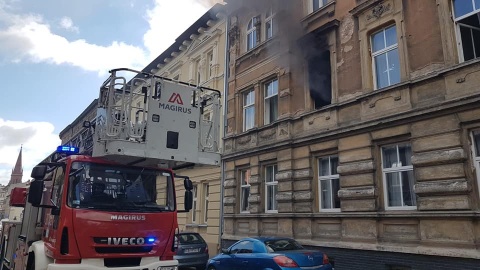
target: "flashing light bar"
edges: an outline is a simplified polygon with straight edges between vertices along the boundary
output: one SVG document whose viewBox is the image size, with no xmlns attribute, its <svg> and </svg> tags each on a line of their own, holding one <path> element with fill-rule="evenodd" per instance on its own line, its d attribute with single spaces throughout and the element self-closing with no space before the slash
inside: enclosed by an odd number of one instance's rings
<svg viewBox="0 0 480 270">
<path fill-rule="evenodd" d="M 78 147 L 68 146 L 58 146 L 57 148 L 57 152 L 60 153 L 72 154 L 76 154 L 79 153 L 79 149 Z"/>
</svg>

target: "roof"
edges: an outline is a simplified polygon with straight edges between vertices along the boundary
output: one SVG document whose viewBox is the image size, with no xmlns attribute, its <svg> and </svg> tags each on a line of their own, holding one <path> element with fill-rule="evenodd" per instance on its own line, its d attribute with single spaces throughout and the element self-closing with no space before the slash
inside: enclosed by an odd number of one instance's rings
<svg viewBox="0 0 480 270">
<path fill-rule="evenodd" d="M 220 12 L 224 10 L 225 4 L 217 3 L 205 13 L 195 22 L 181 34 L 176 38 L 174 43 L 156 58 L 141 71 L 148 73 L 153 69 L 158 69 L 157 65 L 166 63 L 164 59 L 171 58 L 171 53 L 180 51 L 179 47 L 182 46 L 184 41 L 190 40 L 191 35 L 195 35 L 198 34 L 198 29 L 202 27 L 208 28 L 207 22 L 212 20 L 215 21 L 220 19 L 216 15 Z"/>
</svg>

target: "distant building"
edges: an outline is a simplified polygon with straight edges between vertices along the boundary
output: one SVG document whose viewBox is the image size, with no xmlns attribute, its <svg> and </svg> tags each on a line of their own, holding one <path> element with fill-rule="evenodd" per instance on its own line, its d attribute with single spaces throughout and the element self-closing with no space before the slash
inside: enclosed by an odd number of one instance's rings
<svg viewBox="0 0 480 270">
<path fill-rule="evenodd" d="M 9 205 L 10 193 L 13 188 L 18 187 L 24 187 L 28 185 L 22 182 L 23 175 L 22 158 L 22 152 L 23 148 L 21 148 L 15 165 L 12 171 L 11 177 L 9 183 L 5 186 L 0 186 L 0 218 L 8 218 L 10 209 Z"/>
</svg>

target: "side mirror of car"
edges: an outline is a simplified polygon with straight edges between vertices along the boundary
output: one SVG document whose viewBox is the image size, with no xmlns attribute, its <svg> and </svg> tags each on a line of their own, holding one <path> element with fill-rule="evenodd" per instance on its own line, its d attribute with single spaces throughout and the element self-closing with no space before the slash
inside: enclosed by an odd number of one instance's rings
<svg viewBox="0 0 480 270">
<path fill-rule="evenodd" d="M 221 252 L 224 254 L 230 254 L 230 253 L 229 249 L 223 248 L 222 247 Z"/>
</svg>

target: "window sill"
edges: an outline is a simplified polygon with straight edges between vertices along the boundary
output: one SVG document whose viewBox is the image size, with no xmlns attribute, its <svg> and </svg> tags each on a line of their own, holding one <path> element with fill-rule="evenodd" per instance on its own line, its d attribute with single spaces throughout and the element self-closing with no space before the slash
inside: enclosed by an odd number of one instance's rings
<svg viewBox="0 0 480 270">
<path fill-rule="evenodd" d="M 274 35 L 274 36 L 268 39 L 261 42 L 254 47 L 237 57 L 236 62 L 236 66 L 240 65 L 242 62 L 246 61 L 246 60 L 258 55 L 259 54 L 267 47 L 269 43 L 275 41 L 273 40 L 277 40 L 277 35 Z"/>
</svg>

